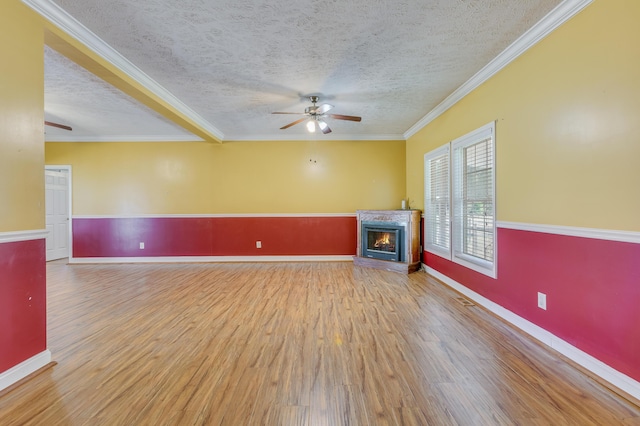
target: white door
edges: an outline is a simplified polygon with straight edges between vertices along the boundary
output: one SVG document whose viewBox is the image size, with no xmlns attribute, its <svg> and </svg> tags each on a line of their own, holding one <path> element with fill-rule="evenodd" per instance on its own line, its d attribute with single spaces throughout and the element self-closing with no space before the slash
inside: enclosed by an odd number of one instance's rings
<svg viewBox="0 0 640 426">
<path fill-rule="evenodd" d="M 48 232 L 46 239 L 46 261 L 69 257 L 69 248 L 68 244 L 69 236 L 69 175 L 68 171 L 62 170 L 45 170 L 45 191 L 46 213 L 46 228 Z"/>
</svg>

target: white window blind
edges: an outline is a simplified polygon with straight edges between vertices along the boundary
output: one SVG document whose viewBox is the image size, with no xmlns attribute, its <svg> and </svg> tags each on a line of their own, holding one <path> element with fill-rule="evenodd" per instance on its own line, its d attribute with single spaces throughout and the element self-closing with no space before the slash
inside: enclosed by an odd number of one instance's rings
<svg viewBox="0 0 640 426">
<path fill-rule="evenodd" d="M 451 259 L 450 234 L 450 161 L 449 144 L 425 154 L 425 220 L 424 233 L 425 249 L 447 259 Z"/>
<path fill-rule="evenodd" d="M 495 124 L 491 123 L 452 142 L 452 186 L 453 196 L 452 200 L 453 222 L 452 233 L 453 237 L 452 256 L 454 260 L 473 269 L 495 277 L 496 234 L 495 229 L 495 189 L 494 142 Z"/>
</svg>

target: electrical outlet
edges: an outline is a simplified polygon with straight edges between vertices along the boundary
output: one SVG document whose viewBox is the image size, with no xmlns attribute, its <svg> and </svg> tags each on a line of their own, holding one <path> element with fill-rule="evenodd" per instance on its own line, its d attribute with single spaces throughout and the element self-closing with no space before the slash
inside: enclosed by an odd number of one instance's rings
<svg viewBox="0 0 640 426">
<path fill-rule="evenodd" d="M 145 248 L 145 244 L 144 242 L 140 242 L 139 245 L 139 247 L 141 250 Z"/>
<path fill-rule="evenodd" d="M 548 309 L 547 308 L 547 305 L 546 294 L 539 292 L 538 293 L 538 307 L 544 310 Z"/>
<path fill-rule="evenodd" d="M 261 247 L 262 249 L 262 245 L 261 241 L 256 241 L 256 248 L 260 249 Z"/>
</svg>

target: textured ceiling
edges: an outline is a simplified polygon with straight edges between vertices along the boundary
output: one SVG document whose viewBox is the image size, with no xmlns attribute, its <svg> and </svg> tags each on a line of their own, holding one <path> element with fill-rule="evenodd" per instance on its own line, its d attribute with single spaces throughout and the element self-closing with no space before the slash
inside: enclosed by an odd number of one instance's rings
<svg viewBox="0 0 640 426">
<path fill-rule="evenodd" d="M 398 138 L 560 3 L 560 0 L 324 0 L 184 0 L 179 2 L 168 0 L 55 0 L 58 5 L 221 132 L 225 139 L 308 138 L 304 125 L 297 125 L 283 131 L 278 128 L 298 118 L 292 115 L 271 115 L 273 111 L 302 111 L 310 103 L 305 97 L 313 93 L 335 106 L 333 113 L 363 116 L 360 123 L 327 119 L 336 138 Z M 179 136 L 182 132 L 145 107 L 131 113 L 123 111 L 136 106 L 134 101 L 49 51 L 46 55 L 46 114 L 69 122 L 74 128 L 74 138 L 84 132 L 113 136 L 154 134 L 167 137 Z M 94 91 L 94 85 L 109 96 L 83 96 Z"/>
<path fill-rule="evenodd" d="M 131 141 L 156 139 L 169 140 L 200 140 L 191 134 L 112 86 L 48 47 L 45 47 L 45 120 L 64 125 L 70 125 L 73 129 L 71 133 L 67 130 L 46 126 L 45 131 L 47 141 L 75 139 L 98 140 L 110 141 L 117 140 Z"/>
</svg>

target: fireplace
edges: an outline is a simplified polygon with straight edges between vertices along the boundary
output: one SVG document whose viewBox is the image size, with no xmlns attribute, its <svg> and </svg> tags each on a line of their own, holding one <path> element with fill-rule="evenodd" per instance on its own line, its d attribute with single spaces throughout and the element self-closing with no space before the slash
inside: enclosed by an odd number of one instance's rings
<svg viewBox="0 0 640 426">
<path fill-rule="evenodd" d="M 357 210 L 357 253 L 354 257 L 354 265 L 370 267 L 405 273 L 410 273 L 419 269 L 421 265 L 420 260 L 420 210 Z"/>
<path fill-rule="evenodd" d="M 361 230 L 362 240 L 361 244 L 363 257 L 387 260 L 399 262 L 403 261 L 404 245 L 404 227 L 395 225 L 383 224 L 368 224 L 364 223 Z"/>
</svg>

